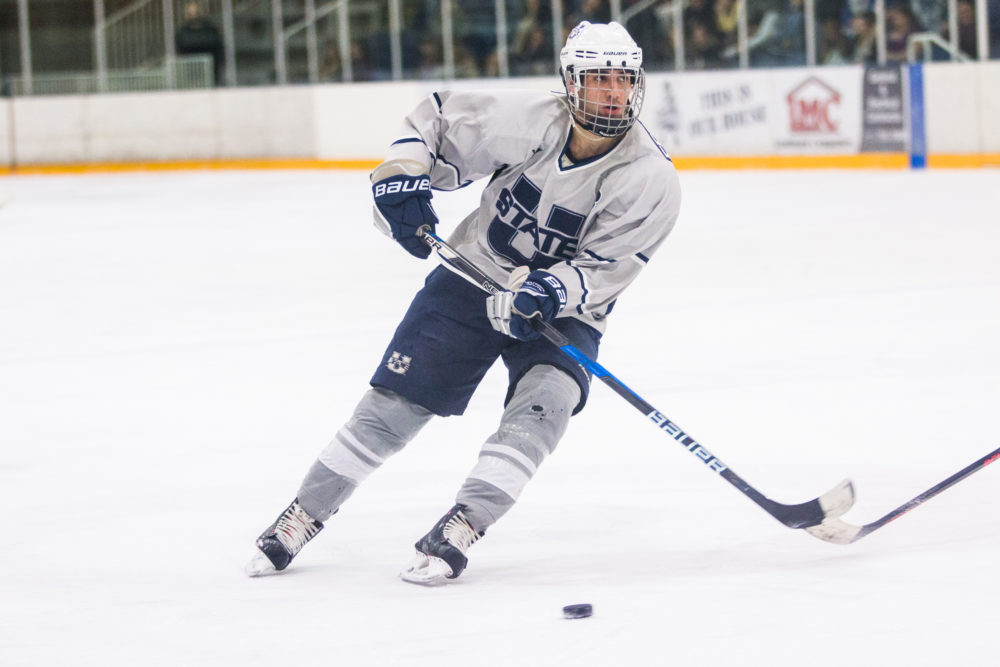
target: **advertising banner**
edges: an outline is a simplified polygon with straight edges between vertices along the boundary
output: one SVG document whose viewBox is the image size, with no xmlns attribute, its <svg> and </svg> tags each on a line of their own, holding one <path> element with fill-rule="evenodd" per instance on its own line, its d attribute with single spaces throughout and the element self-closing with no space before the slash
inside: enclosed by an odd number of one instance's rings
<svg viewBox="0 0 1000 667">
<path fill-rule="evenodd" d="M 907 150 L 906 117 L 903 93 L 903 77 L 902 68 L 897 65 L 868 67 L 864 72 L 863 91 L 863 128 L 861 150 L 867 152 L 902 152 Z"/>
<path fill-rule="evenodd" d="M 772 102 L 775 109 L 774 133 L 776 154 L 853 154 L 859 152 L 861 141 L 861 117 L 862 101 L 861 90 L 862 68 L 853 66 L 804 69 L 778 69 L 769 71 L 774 81 L 774 98 Z"/>
<path fill-rule="evenodd" d="M 692 155 L 730 155 L 765 154 L 774 151 L 770 127 L 773 110 L 769 108 L 771 96 L 770 77 L 765 71 L 729 71 L 691 74 L 649 74 L 647 80 L 646 98 L 641 118 L 670 152 Z"/>
<path fill-rule="evenodd" d="M 649 75 L 642 119 L 669 151 L 680 155 L 818 155 L 859 153 L 861 143 L 862 113 L 862 68 L 858 66 L 782 69 Z"/>
</svg>

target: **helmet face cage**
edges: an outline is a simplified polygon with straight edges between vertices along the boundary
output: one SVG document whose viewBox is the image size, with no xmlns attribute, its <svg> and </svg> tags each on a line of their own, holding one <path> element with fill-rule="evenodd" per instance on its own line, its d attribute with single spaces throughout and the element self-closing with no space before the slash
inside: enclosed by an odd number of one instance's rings
<svg viewBox="0 0 1000 667">
<path fill-rule="evenodd" d="M 584 129 L 602 137 L 617 137 L 627 132 L 637 119 L 644 98 L 644 75 L 642 67 L 642 52 L 623 26 L 615 22 L 607 24 L 592 24 L 584 20 L 572 30 L 560 55 L 561 72 L 571 111 L 576 121 Z"/>
<path fill-rule="evenodd" d="M 602 137 L 617 137 L 627 132 L 638 118 L 644 98 L 644 73 L 641 67 L 590 67 L 582 68 L 571 66 L 564 73 L 564 82 L 571 110 L 576 121 L 583 129 Z"/>
</svg>

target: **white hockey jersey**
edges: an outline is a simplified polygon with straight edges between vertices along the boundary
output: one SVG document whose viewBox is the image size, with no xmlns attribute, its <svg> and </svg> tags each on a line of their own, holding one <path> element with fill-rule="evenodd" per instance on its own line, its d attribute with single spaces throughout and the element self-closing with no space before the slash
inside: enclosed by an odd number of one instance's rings
<svg viewBox="0 0 1000 667">
<path fill-rule="evenodd" d="M 449 243 L 503 285 L 512 269 L 524 265 L 555 274 L 567 288 L 567 304 L 558 317 L 572 316 L 603 332 L 605 319 L 620 294 L 632 282 L 675 225 L 681 200 L 677 174 L 669 157 L 641 123 L 637 123 L 614 149 L 598 157 L 572 164 L 565 155 L 573 122 L 563 96 L 545 92 L 500 90 L 495 91 L 434 93 L 407 116 L 401 137 L 392 144 L 387 159 L 415 159 L 426 165 L 434 190 L 453 190 L 489 176 L 478 208 L 465 218 L 450 237 Z"/>
</svg>

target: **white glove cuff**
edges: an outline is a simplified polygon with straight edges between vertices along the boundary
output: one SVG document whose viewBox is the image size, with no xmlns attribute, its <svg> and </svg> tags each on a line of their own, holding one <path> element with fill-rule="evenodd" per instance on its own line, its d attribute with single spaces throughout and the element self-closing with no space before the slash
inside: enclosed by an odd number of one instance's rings
<svg viewBox="0 0 1000 667">
<path fill-rule="evenodd" d="M 511 291 L 504 291 L 497 294 L 489 296 L 486 300 L 486 304 L 487 316 L 491 325 L 495 330 L 508 336 L 512 336 L 510 328 L 512 305 L 515 293 Z"/>
</svg>

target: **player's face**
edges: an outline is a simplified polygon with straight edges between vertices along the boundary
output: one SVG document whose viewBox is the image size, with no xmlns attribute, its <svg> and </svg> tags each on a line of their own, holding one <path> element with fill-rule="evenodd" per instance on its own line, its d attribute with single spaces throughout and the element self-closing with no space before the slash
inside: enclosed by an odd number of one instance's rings
<svg viewBox="0 0 1000 667">
<path fill-rule="evenodd" d="M 634 77 L 624 70 L 607 69 L 583 72 L 581 77 L 580 88 L 578 95 L 584 114 L 588 117 L 621 118 L 625 115 L 628 101 L 633 91 L 634 83 Z"/>
</svg>

